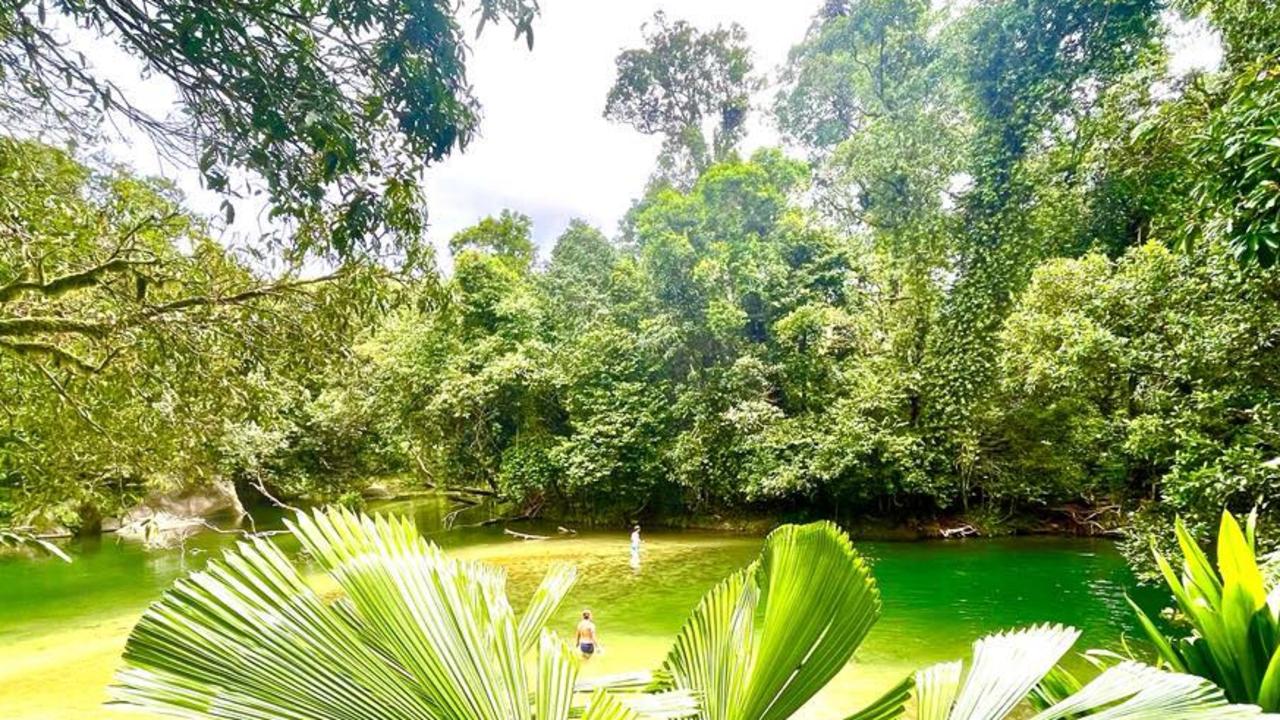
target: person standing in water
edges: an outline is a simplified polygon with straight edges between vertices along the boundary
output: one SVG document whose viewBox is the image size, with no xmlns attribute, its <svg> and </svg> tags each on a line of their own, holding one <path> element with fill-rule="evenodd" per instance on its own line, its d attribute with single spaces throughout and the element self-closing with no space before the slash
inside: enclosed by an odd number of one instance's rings
<svg viewBox="0 0 1280 720">
<path fill-rule="evenodd" d="M 638 570 L 640 566 L 640 546 L 642 541 L 640 535 L 640 527 L 637 523 L 634 527 L 630 537 L 631 546 L 630 561 L 630 565 L 633 570 Z"/>
<path fill-rule="evenodd" d="M 584 659 L 589 659 L 595 652 L 598 644 L 596 627 L 592 619 L 592 614 L 590 610 L 583 610 L 582 615 L 582 620 L 578 623 L 576 631 L 575 642 Z"/>
</svg>

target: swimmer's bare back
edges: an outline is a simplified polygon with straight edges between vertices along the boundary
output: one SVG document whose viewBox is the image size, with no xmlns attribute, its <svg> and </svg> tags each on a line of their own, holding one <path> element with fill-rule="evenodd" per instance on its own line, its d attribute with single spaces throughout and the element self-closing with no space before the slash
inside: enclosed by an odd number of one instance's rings
<svg viewBox="0 0 1280 720">
<path fill-rule="evenodd" d="M 596 628 L 593 622 L 588 619 L 584 619 L 577 625 L 576 639 L 575 643 L 582 654 L 589 657 L 595 652 L 597 643 L 596 636 Z"/>
</svg>

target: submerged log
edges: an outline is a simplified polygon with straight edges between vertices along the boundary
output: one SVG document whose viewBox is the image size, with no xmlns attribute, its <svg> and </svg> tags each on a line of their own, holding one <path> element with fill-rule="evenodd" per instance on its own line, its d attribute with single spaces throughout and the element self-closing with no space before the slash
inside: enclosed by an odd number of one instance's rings
<svg viewBox="0 0 1280 720">
<path fill-rule="evenodd" d="M 503 528 L 502 532 L 508 536 L 525 541 L 541 541 L 541 539 L 550 539 L 550 536 L 532 536 L 528 533 L 518 533 L 510 528 Z"/>
</svg>

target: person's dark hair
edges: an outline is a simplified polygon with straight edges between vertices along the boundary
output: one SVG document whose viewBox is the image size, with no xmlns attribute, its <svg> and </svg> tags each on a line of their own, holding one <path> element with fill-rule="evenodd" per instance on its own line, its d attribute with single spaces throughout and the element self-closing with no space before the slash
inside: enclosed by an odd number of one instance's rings
<svg viewBox="0 0 1280 720">
<path fill-rule="evenodd" d="M 589 610 L 584 610 L 582 613 L 582 617 L 585 619 L 590 619 L 591 615 L 591 611 Z"/>
</svg>

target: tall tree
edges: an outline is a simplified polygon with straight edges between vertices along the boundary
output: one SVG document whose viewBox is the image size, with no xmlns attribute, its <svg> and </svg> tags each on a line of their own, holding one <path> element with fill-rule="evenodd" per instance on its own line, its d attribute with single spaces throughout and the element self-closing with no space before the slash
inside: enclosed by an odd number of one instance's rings
<svg viewBox="0 0 1280 720">
<path fill-rule="evenodd" d="M 920 0 L 859 0 L 824 4 L 803 41 L 791 50 L 774 107 L 782 130 L 808 150 L 816 165 L 816 204 L 831 220 L 865 235 L 876 250 L 888 293 L 895 301 L 885 307 L 885 330 L 891 337 L 893 375 L 900 380 L 901 411 L 910 426 L 917 425 L 923 413 L 922 362 L 944 290 L 939 279 L 949 273 L 955 222 L 951 192 L 954 181 L 965 165 L 964 146 L 970 130 L 954 56 L 941 16 Z"/>
<path fill-rule="evenodd" d="M 645 134 L 663 136 L 663 145 L 659 160 L 659 176 L 686 188 L 714 161 L 724 160 L 742 138 L 753 92 L 761 85 L 759 79 L 752 75 L 752 61 L 744 30 L 737 23 L 705 32 L 682 20 L 671 22 L 661 10 L 643 28 L 646 47 L 626 50 L 617 56 L 617 78 L 607 97 L 604 116 L 613 121 L 628 124 Z M 707 124 L 714 124 L 708 138 Z"/>
<path fill-rule="evenodd" d="M 502 211 L 498 217 L 486 217 L 474 225 L 456 233 L 449 241 L 449 247 L 455 257 L 466 251 L 473 251 L 505 258 L 513 262 L 516 266 L 527 270 L 533 264 L 535 251 L 531 236 L 532 222 L 528 216 L 507 209 Z"/>
<path fill-rule="evenodd" d="M 932 420 L 942 427 L 964 427 L 990 388 L 996 360 L 992 338 L 1034 266 L 1049 250 L 1031 221 L 1036 192 L 1027 168 L 1029 160 L 1043 151 L 1042 138 L 1067 119 L 1063 112 L 1075 102 L 1088 102 L 1089 88 L 1105 85 L 1134 68 L 1155 36 L 1159 3 L 1154 0 L 1035 0 L 1031 2 L 999 0 L 978 5 L 966 18 L 956 39 L 964 49 L 962 61 L 974 127 L 967 170 L 972 182 L 961 203 L 957 277 L 940 313 L 938 330 L 931 337 L 929 370 Z M 968 457 L 973 438 L 963 440 L 957 457 Z"/>
<path fill-rule="evenodd" d="M 855 2 L 827 3 L 815 18 L 803 42 L 792 48 L 781 74 L 782 87 L 775 100 L 774 110 L 780 126 L 786 134 L 816 154 L 826 153 L 879 118 L 888 120 L 937 87 L 937 72 L 929 74 L 938 52 L 930 37 L 933 14 L 925 0 L 862 0 Z"/>
</svg>

